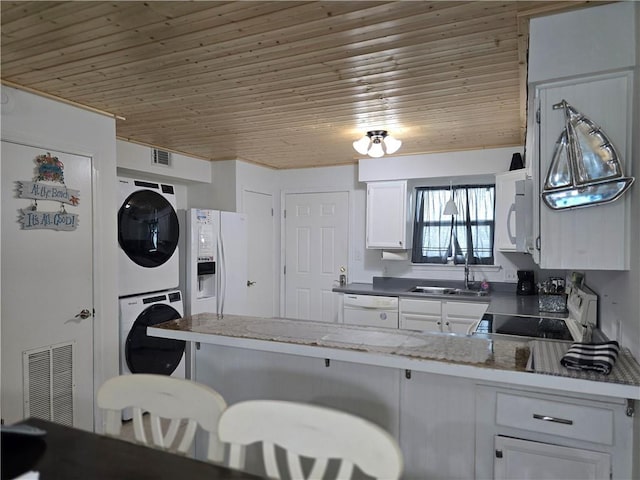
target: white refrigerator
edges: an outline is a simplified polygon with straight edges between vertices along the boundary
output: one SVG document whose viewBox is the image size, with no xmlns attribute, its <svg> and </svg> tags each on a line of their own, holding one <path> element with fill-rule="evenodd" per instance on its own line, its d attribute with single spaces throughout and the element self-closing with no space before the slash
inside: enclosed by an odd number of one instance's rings
<svg viewBox="0 0 640 480">
<path fill-rule="evenodd" d="M 227 314 L 244 314 L 247 300 L 247 288 L 248 275 L 247 252 L 248 247 L 246 214 L 206 209 L 189 209 L 184 212 L 185 223 L 184 294 L 185 315 L 193 315 L 199 313 L 214 313 L 221 317 Z"/>
</svg>

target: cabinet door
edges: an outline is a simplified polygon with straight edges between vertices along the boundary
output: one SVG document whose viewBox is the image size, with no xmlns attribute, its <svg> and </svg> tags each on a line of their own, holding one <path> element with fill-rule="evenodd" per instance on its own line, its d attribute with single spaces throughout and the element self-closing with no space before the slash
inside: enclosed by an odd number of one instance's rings
<svg viewBox="0 0 640 480">
<path fill-rule="evenodd" d="M 442 302 L 439 300 L 428 300 L 401 298 L 399 302 L 399 325 L 401 329 L 417 330 L 422 331 L 433 331 L 438 332 L 442 331 Z"/>
<path fill-rule="evenodd" d="M 501 251 L 512 252 L 516 251 L 516 236 L 515 181 L 526 179 L 526 174 L 524 169 L 496 175 L 495 200 L 495 244 L 497 249 Z"/>
<path fill-rule="evenodd" d="M 630 196 L 628 192 L 619 199 L 610 203 L 569 210 L 552 210 L 540 200 L 539 205 L 539 230 L 536 245 L 539 250 L 539 263 L 542 268 L 598 270 L 628 270 L 630 260 L 629 241 L 631 237 L 629 220 Z M 536 99 L 539 105 L 539 124 L 538 159 L 534 163 L 537 194 L 542 191 L 557 141 L 564 127 L 564 113 L 562 109 L 554 110 L 553 105 L 565 100 L 599 126 L 613 143 L 622 161 L 623 170 L 629 175 L 631 160 L 631 144 L 628 134 L 631 123 L 632 105 L 632 75 L 629 71 L 614 74 L 590 77 L 536 87 Z"/>
<path fill-rule="evenodd" d="M 401 478 L 414 480 L 431 479 L 466 480 L 480 477 L 474 476 L 475 424 L 475 404 L 474 385 L 470 380 L 412 371 L 410 378 L 402 377 L 400 387 L 400 444 L 405 460 L 405 470 Z"/>
<path fill-rule="evenodd" d="M 488 308 L 488 304 L 484 303 L 460 302 L 453 302 L 447 301 L 443 303 L 443 332 L 449 333 L 470 334 L 474 331 Z"/>
<path fill-rule="evenodd" d="M 366 248 L 375 248 L 404 249 L 410 248 L 407 241 L 407 181 L 390 181 L 388 182 L 373 182 L 367 184 L 367 207 L 366 230 Z"/>
<path fill-rule="evenodd" d="M 549 479 L 582 480 L 609 479 L 611 470 L 611 456 L 606 453 L 592 451 L 512 438 L 497 435 L 495 441 L 494 478 L 498 480 L 517 479 L 523 480 L 532 479 Z"/>
</svg>

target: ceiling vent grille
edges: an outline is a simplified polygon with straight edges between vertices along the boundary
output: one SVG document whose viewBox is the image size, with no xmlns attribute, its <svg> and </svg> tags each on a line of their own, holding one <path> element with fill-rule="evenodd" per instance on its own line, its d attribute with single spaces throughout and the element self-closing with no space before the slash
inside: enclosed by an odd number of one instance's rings
<svg viewBox="0 0 640 480">
<path fill-rule="evenodd" d="M 152 163 L 156 165 L 169 166 L 171 165 L 171 156 L 170 152 L 158 149 L 152 149 Z"/>
<path fill-rule="evenodd" d="M 74 413 L 73 401 L 74 397 L 73 370 L 74 342 L 64 344 L 54 345 L 23 352 L 24 392 L 24 411 L 25 417 L 33 417 L 51 421 L 73 427 Z"/>
</svg>

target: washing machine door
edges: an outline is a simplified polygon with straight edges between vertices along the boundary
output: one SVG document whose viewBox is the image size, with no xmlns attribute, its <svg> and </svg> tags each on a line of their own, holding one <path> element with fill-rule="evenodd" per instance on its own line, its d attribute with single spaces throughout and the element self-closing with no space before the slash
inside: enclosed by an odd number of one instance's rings
<svg viewBox="0 0 640 480">
<path fill-rule="evenodd" d="M 131 194 L 123 203 L 118 213 L 118 237 L 119 245 L 131 260 L 142 267 L 151 268 L 157 267 L 168 261 L 172 256 L 178 245 L 179 233 L 179 227 L 177 215 L 174 208 L 165 197 L 151 190 L 140 190 Z"/>
<path fill-rule="evenodd" d="M 181 318 L 177 311 L 167 304 L 153 304 L 144 310 L 135 321 L 127 337 L 125 344 L 125 355 L 127 366 L 132 373 L 145 373 L 171 375 L 177 367 L 181 360 L 185 350 L 185 341 L 147 336 L 146 330 L 148 326 L 153 326 L 171 320 Z"/>
</svg>

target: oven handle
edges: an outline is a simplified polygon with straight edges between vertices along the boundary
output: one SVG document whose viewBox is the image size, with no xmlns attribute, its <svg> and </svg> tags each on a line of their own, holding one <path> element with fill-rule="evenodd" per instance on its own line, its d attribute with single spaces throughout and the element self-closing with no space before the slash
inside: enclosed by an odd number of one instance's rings
<svg viewBox="0 0 640 480">
<path fill-rule="evenodd" d="M 542 415 L 534 413 L 533 416 L 534 419 L 551 422 L 563 424 L 568 425 L 573 425 L 573 421 L 571 420 L 560 418 L 550 416 Z"/>
</svg>

